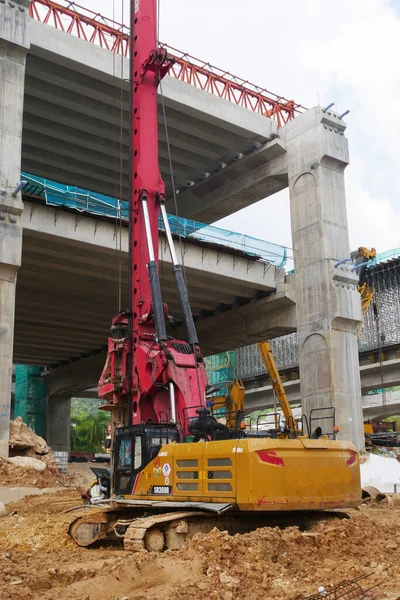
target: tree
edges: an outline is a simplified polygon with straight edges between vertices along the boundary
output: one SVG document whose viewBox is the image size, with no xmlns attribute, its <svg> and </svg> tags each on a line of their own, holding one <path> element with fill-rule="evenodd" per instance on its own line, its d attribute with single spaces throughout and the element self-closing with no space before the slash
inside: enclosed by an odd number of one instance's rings
<svg viewBox="0 0 400 600">
<path fill-rule="evenodd" d="M 71 450 L 77 452 L 98 452 L 102 450 L 107 434 L 107 430 L 109 422 L 109 412 L 98 410 L 99 401 L 91 399 L 88 402 L 83 399 L 73 399 L 71 406 L 71 423 L 70 432 Z"/>
</svg>

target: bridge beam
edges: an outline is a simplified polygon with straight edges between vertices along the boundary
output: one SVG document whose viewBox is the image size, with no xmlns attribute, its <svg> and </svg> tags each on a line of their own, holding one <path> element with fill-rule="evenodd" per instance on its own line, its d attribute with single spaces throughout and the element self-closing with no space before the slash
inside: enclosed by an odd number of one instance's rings
<svg viewBox="0 0 400 600">
<path fill-rule="evenodd" d="M 6 458 L 8 454 L 10 408 L 11 396 L 15 303 L 15 292 L 17 273 L 21 264 L 22 236 L 21 217 L 23 206 L 20 193 L 14 195 L 13 191 L 20 179 L 25 67 L 26 55 L 29 48 L 29 0 L 17 0 L 17 3 L 0 3 L 0 102 L 2 113 L 0 129 L 0 457 Z"/>
<path fill-rule="evenodd" d="M 304 411 L 307 415 L 311 409 L 334 406 L 336 410 L 336 419 L 340 429 L 340 439 L 349 439 L 359 448 L 363 446 L 363 435 L 359 367 L 356 334 L 358 324 L 361 319 L 360 298 L 357 290 L 357 278 L 347 265 L 334 269 L 335 262 L 350 255 L 344 182 L 344 171 L 349 162 L 347 141 L 344 135 L 345 125 L 340 119 L 316 107 L 297 118 L 285 127 L 291 209 L 291 223 L 294 252 L 296 303 L 300 358 L 301 390 Z"/>
</svg>

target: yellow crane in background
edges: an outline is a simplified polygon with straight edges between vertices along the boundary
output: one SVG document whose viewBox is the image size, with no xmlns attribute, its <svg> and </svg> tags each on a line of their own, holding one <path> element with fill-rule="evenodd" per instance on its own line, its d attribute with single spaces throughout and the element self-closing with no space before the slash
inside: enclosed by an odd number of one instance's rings
<svg viewBox="0 0 400 600">
<path fill-rule="evenodd" d="M 231 385 L 228 394 L 224 395 L 216 396 L 211 399 L 211 404 L 214 411 L 220 410 L 226 420 L 226 424 L 229 429 L 245 428 L 244 417 L 245 395 L 245 388 L 241 380 L 235 379 Z M 275 393 L 286 422 L 286 426 L 290 434 L 297 435 L 301 434 L 301 430 L 297 427 L 277 366 L 275 361 L 270 343 L 267 341 L 263 341 L 257 344 L 260 354 L 272 384 L 273 389 Z"/>
<path fill-rule="evenodd" d="M 297 434 L 301 433 L 297 427 L 284 387 L 275 361 L 270 343 L 266 341 L 264 341 L 257 344 L 260 354 L 272 383 L 272 386 L 278 400 L 281 409 L 285 418 L 286 424 L 289 429 L 291 434 Z"/>
<path fill-rule="evenodd" d="M 362 321 L 358 327 L 357 338 L 360 335 L 362 324 L 375 294 L 375 289 L 367 285 L 366 278 L 366 272 L 367 262 L 375 258 L 377 253 L 375 248 L 369 249 L 365 247 L 359 247 L 355 257 L 355 265 L 361 265 L 359 271 L 359 281 L 358 288 L 361 298 Z"/>
</svg>

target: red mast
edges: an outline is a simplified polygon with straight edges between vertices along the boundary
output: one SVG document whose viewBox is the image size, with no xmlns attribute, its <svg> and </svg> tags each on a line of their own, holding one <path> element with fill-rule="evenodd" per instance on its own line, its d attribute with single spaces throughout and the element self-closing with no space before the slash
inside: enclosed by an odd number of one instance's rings
<svg viewBox="0 0 400 600">
<path fill-rule="evenodd" d="M 182 434 L 186 433 L 188 409 L 205 405 L 205 388 L 207 384 L 204 365 L 197 338 L 181 267 L 176 256 L 164 204 L 165 187 L 161 178 L 158 161 L 158 129 L 157 90 L 159 82 L 173 64 L 164 48 L 157 48 L 157 27 L 156 0 L 131 0 L 131 174 L 129 274 L 130 308 L 113 318 L 106 362 L 99 383 L 99 397 L 109 400 L 113 426 L 165 421 L 176 422 Z M 189 342 L 167 339 L 165 320 L 169 310 L 162 301 L 158 271 L 158 221 L 161 210 L 171 254 L 174 272 Z"/>
</svg>

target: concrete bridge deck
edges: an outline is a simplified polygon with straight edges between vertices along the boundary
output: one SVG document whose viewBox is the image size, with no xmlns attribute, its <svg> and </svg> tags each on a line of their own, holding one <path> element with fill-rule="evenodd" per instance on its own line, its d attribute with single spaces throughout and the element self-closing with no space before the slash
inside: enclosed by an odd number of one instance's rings
<svg viewBox="0 0 400 600">
<path fill-rule="evenodd" d="M 111 320 L 118 311 L 118 289 L 120 289 L 122 309 L 127 306 L 128 258 L 128 229 L 124 224 L 119 231 L 115 221 L 26 200 L 22 217 L 23 233 L 22 264 L 17 281 L 14 362 L 44 366 L 57 365 L 89 355 L 105 347 Z M 207 354 L 238 346 L 240 338 L 250 342 L 259 340 L 259 330 L 271 337 L 293 331 L 295 326 L 294 302 L 283 293 L 277 296 L 276 289 L 284 287 L 284 272 L 270 264 L 235 250 L 184 238 L 183 247 L 189 295 L 203 350 Z M 177 334 L 184 334 L 181 325 L 181 311 L 175 287 L 170 256 L 165 237 L 161 235 L 159 247 L 160 275 L 164 301 L 168 303 L 170 314 L 176 318 Z M 179 241 L 175 240 L 176 250 L 180 256 Z"/>
<path fill-rule="evenodd" d="M 129 164 L 129 59 L 34 20 L 30 19 L 30 47 L 27 54 L 24 99 L 24 117 L 22 135 L 22 170 L 60 182 L 65 182 L 115 197 L 120 195 L 121 165 L 122 169 L 122 197 L 128 200 Z M 209 223 L 286 187 L 288 183 L 284 141 L 276 139 L 278 130 L 274 121 L 168 76 L 162 84 L 175 181 L 179 193 L 179 215 Z M 167 187 L 167 195 L 172 191 L 166 140 L 164 115 L 159 95 L 159 148 L 161 173 Z"/>
</svg>

